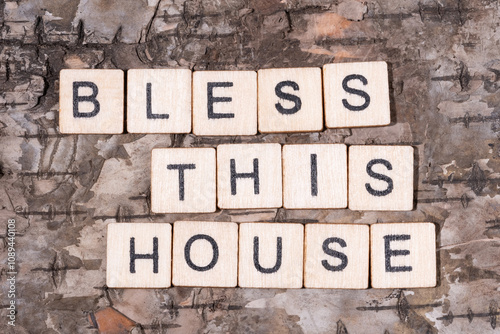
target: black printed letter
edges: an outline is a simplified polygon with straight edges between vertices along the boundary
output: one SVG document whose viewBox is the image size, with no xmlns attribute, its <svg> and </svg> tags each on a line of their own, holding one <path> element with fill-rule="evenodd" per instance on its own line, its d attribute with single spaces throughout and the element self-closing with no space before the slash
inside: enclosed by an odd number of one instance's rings
<svg viewBox="0 0 500 334">
<path fill-rule="evenodd" d="M 212 269 L 216 264 L 218 260 L 219 252 L 218 246 L 214 239 L 208 235 L 202 234 L 198 234 L 191 237 L 187 242 L 185 246 L 184 253 L 185 259 L 188 266 L 194 270 L 202 272 Z M 207 266 L 201 267 L 196 265 L 192 262 L 190 254 L 192 245 L 195 241 L 202 239 L 207 240 L 211 244 L 213 251 L 213 256 L 211 261 Z"/>
<path fill-rule="evenodd" d="M 167 119 L 169 118 L 169 114 L 153 114 L 152 109 L 152 84 L 147 82 L 146 87 L 146 95 L 147 95 L 146 99 L 146 103 L 147 119 Z"/>
<path fill-rule="evenodd" d="M 310 155 L 311 165 L 311 195 L 313 196 L 317 196 L 318 192 L 317 177 L 317 154 L 312 154 Z"/>
<path fill-rule="evenodd" d="M 209 119 L 228 118 L 234 118 L 234 113 L 214 113 L 213 108 L 213 104 L 217 102 L 231 102 L 233 98 L 229 97 L 213 97 L 213 89 L 216 87 L 233 87 L 233 82 L 207 82 L 207 99 L 208 117 Z"/>
<path fill-rule="evenodd" d="M 365 109 L 369 106 L 370 102 L 370 96 L 364 91 L 352 88 L 347 85 L 350 80 L 359 80 L 364 84 L 362 85 L 367 85 L 367 80 L 364 76 L 352 74 L 345 77 L 342 83 L 342 86 L 345 91 L 351 94 L 354 94 L 362 97 L 366 101 L 362 105 L 358 106 L 354 106 L 348 103 L 346 99 L 343 99 L 342 102 L 345 108 L 352 111 L 361 111 Z"/>
<path fill-rule="evenodd" d="M 195 164 L 170 164 L 166 166 L 168 170 L 172 170 L 177 169 L 179 172 L 179 199 L 180 201 L 184 201 L 184 170 L 189 169 L 194 169 L 196 168 Z"/>
<path fill-rule="evenodd" d="M 236 159 L 230 159 L 230 174 L 231 182 L 231 193 L 232 195 L 236 195 L 237 191 L 236 190 L 236 184 L 237 178 L 253 178 L 254 180 L 254 193 L 255 195 L 259 194 L 259 163 L 257 158 L 253 159 L 253 167 L 254 171 L 251 173 L 236 173 L 235 160 Z"/>
<path fill-rule="evenodd" d="M 254 238 L 254 250 L 253 259 L 255 268 L 260 272 L 263 273 L 267 274 L 276 272 L 280 269 L 282 261 L 282 239 L 281 237 L 277 237 L 277 257 L 275 266 L 271 268 L 264 268 L 260 265 L 259 260 L 259 239 L 256 235 Z"/>
<path fill-rule="evenodd" d="M 383 164 L 388 170 L 392 170 L 392 166 L 390 162 L 384 159 L 373 159 L 368 163 L 366 167 L 366 171 L 370 177 L 387 182 L 388 184 L 387 189 L 382 191 L 376 190 L 371 187 L 369 183 L 365 184 L 366 189 L 371 195 L 376 196 L 385 196 L 391 193 L 393 189 L 393 180 L 389 177 L 385 175 L 374 172 L 372 170 L 373 165 L 378 164 Z"/>
<path fill-rule="evenodd" d="M 348 263 L 348 257 L 343 253 L 333 250 L 328 247 L 330 243 L 338 243 L 342 247 L 347 247 L 345 240 L 339 238 L 331 237 L 333 238 L 328 238 L 324 240 L 322 247 L 325 254 L 332 256 L 341 260 L 341 264 L 334 266 L 330 265 L 327 260 L 322 260 L 322 264 L 324 268 L 330 271 L 343 271 L 346 267 Z"/>
<path fill-rule="evenodd" d="M 386 272 L 405 272 L 412 271 L 412 266 L 399 266 L 393 267 L 391 264 L 391 256 L 405 256 L 410 254 L 410 251 L 406 249 L 402 250 L 392 250 L 390 247 L 390 241 L 405 241 L 411 239 L 411 235 L 384 235 L 385 253 L 385 268 Z"/>
<path fill-rule="evenodd" d="M 297 83 L 293 81 L 282 81 L 277 84 L 275 88 L 275 92 L 277 96 L 281 99 L 288 100 L 295 103 L 294 108 L 284 108 L 279 102 L 275 104 L 276 109 L 282 114 L 287 115 L 295 114 L 297 112 L 301 109 L 301 100 L 298 96 L 283 92 L 282 89 L 283 87 L 288 86 L 292 87 L 293 90 L 298 91 L 299 87 Z"/>
<path fill-rule="evenodd" d="M 158 273 L 158 261 L 159 257 L 158 248 L 158 238 L 156 237 L 153 238 L 153 253 L 151 254 L 136 254 L 135 251 L 135 238 L 131 236 L 130 241 L 130 248 L 129 252 L 130 256 L 130 260 L 129 269 L 130 273 L 135 273 L 135 260 L 138 259 L 152 259 L 153 261 L 153 273 Z"/>
<path fill-rule="evenodd" d="M 88 118 L 96 116 L 100 110 L 100 102 L 96 99 L 98 92 L 98 88 L 96 84 L 92 82 L 86 81 L 77 81 L 73 83 L 73 116 L 76 118 Z M 87 112 L 81 113 L 79 111 L 79 102 L 90 102 L 94 104 L 94 108 L 92 112 L 88 113 Z M 78 91 L 80 87 L 88 87 L 92 89 L 92 94 L 88 96 L 80 96 Z"/>
</svg>

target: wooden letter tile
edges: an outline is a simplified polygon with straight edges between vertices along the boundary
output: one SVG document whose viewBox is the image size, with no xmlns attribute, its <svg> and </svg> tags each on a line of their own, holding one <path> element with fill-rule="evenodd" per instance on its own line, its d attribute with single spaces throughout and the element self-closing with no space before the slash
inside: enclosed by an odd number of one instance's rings
<svg viewBox="0 0 500 334">
<path fill-rule="evenodd" d="M 106 69 L 95 69 L 75 70 L 65 69 L 60 71 L 60 100 L 59 129 L 61 133 L 68 134 L 119 134 L 123 133 L 124 120 L 124 74 L 122 70 Z"/>
<path fill-rule="evenodd" d="M 390 124 L 389 90 L 387 64 L 381 61 L 377 62 L 347 63 L 328 64 L 323 67 L 324 94 L 326 127 L 331 128 L 381 126 Z"/>
<path fill-rule="evenodd" d="M 303 276 L 303 243 L 304 229 L 302 224 L 260 223 L 241 223 L 240 227 L 239 250 L 239 267 L 238 284 L 241 287 L 256 288 L 301 288 Z"/>
<path fill-rule="evenodd" d="M 354 210 L 376 210 L 399 211 L 408 211 L 413 209 L 413 185 L 414 181 L 413 172 L 413 161 L 414 149 L 410 146 L 349 146 L 349 209 Z"/>
<path fill-rule="evenodd" d="M 127 131 L 130 133 L 189 133 L 191 130 L 191 71 L 188 69 L 132 69 L 127 72 Z"/>
<path fill-rule="evenodd" d="M 172 244 L 171 225 L 166 223 L 112 223 L 108 225 L 107 240 L 107 259 L 106 282 L 107 286 L 111 288 L 163 288 L 170 287 L 171 283 L 171 250 Z"/>
<path fill-rule="evenodd" d="M 283 195 L 284 207 L 290 209 L 304 209 L 309 208 L 320 209 L 343 208 L 347 208 L 347 149 L 345 144 L 307 144 L 303 145 L 283 145 Z"/>
<path fill-rule="evenodd" d="M 371 240 L 371 280 L 373 288 L 405 288 L 434 287 L 436 284 L 436 246 L 435 225 L 431 223 L 394 223 L 388 224 L 378 223 L 370 226 Z"/>
<path fill-rule="evenodd" d="M 274 208 L 281 207 L 282 203 L 282 191 L 281 144 L 224 144 L 217 147 L 217 194 L 219 208 L 224 209 Z"/>
<path fill-rule="evenodd" d="M 257 74 L 253 71 L 197 71 L 193 73 L 193 133 L 200 136 L 239 135 L 255 135 L 257 132 Z"/>
<path fill-rule="evenodd" d="M 322 131 L 323 125 L 322 90 L 321 69 L 317 68 L 284 68 L 282 69 L 263 69 L 258 71 L 258 105 L 259 103 L 258 115 L 259 131 L 264 133 L 277 132 L 291 132 Z"/>
<path fill-rule="evenodd" d="M 238 224 L 229 222 L 210 222 L 188 221 L 179 221 L 174 223 L 172 283 L 176 286 L 225 287 L 236 287 L 237 283 L 238 245 Z"/>
<path fill-rule="evenodd" d="M 356 224 L 322 224 L 312 223 L 305 226 L 305 250 L 304 287 L 309 288 L 365 289 L 368 288 L 369 264 L 369 226 Z"/>
<path fill-rule="evenodd" d="M 207 212 L 214 212 L 216 209 L 216 187 L 215 178 L 216 172 L 215 153 L 215 149 L 211 148 L 160 148 L 152 150 L 151 195 L 152 211 L 158 213 Z"/>
</svg>

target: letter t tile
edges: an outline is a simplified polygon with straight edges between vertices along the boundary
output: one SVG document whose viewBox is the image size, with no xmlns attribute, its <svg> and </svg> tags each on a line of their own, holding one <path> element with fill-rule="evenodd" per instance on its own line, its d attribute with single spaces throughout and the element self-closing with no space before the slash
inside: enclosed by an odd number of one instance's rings
<svg viewBox="0 0 500 334">
<path fill-rule="evenodd" d="M 211 148 L 158 148 L 152 150 L 151 200 L 152 204 L 152 211 L 156 213 L 215 212 L 216 208 L 216 183 L 215 178 L 216 172 L 215 149 Z"/>
</svg>

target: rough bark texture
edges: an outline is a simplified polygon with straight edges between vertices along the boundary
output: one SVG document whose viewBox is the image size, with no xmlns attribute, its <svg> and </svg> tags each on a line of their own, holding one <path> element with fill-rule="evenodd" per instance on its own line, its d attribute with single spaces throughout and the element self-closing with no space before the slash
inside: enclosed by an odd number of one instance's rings
<svg viewBox="0 0 500 334">
<path fill-rule="evenodd" d="M 258 0 L 195 1 L 169 0 L 78 1 L 30 0 L 0 2 L 0 235 L 4 240 L 8 218 L 16 217 L 18 232 L 18 311 L 16 333 L 180 333 L 448 333 L 486 333 L 498 331 L 500 264 L 500 59 L 500 10 L 497 0 L 390 1 Z M 262 221 L 359 223 L 432 221 L 438 225 L 438 287 L 430 289 L 341 291 L 336 290 L 220 289 L 177 288 L 156 290 L 108 289 L 105 285 L 106 225 L 111 222 L 172 222 L 180 218 L 225 221 Z M 387 127 L 335 130 L 306 134 L 274 134 L 251 137 L 196 137 L 192 135 L 61 135 L 58 130 L 58 74 L 62 68 L 145 68 L 182 67 L 196 70 L 243 69 L 301 66 L 321 66 L 329 62 L 383 60 L 390 64 L 392 124 Z M 358 212 L 346 210 L 225 210 L 203 215 L 155 215 L 150 212 L 149 152 L 155 147 L 211 146 L 239 142 L 382 144 L 404 143 L 416 147 L 415 210 L 408 212 Z M 0 332 L 6 327 L 6 246 L 2 242 L 0 252 L 2 313 Z"/>
</svg>

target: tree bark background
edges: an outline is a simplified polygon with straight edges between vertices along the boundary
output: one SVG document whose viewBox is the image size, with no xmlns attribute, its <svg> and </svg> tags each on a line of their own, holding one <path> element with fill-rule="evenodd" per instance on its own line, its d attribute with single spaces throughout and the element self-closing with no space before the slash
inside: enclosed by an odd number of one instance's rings
<svg viewBox="0 0 500 334">
<path fill-rule="evenodd" d="M 500 10 L 498 1 L 480 0 L 409 1 L 239 0 L 214 1 L 150 0 L 107 1 L 103 0 L 22 0 L 0 2 L 0 227 L 1 309 L 0 332 L 25 333 L 222 333 L 488 333 L 498 331 L 500 264 L 500 45 Z M 430 289 L 378 290 L 317 290 L 173 288 L 167 289 L 108 289 L 105 285 L 106 225 L 111 222 L 173 222 L 180 219 L 189 220 L 360 223 L 429 221 L 438 224 L 438 287 Z M 392 124 L 387 127 L 329 130 L 317 133 L 273 134 L 244 137 L 198 137 L 191 135 L 61 135 L 58 130 L 58 74 L 62 68 L 189 68 L 195 70 L 252 69 L 279 67 L 321 66 L 328 62 L 387 60 L 390 70 Z M 408 212 L 361 212 L 346 210 L 220 210 L 213 214 L 154 215 L 150 211 L 150 150 L 155 147 L 212 147 L 220 143 L 242 142 L 381 144 L 409 144 L 416 148 L 415 209 Z M 6 234 L 8 218 L 17 219 L 18 311 L 15 330 L 7 326 L 7 261 Z"/>
</svg>

